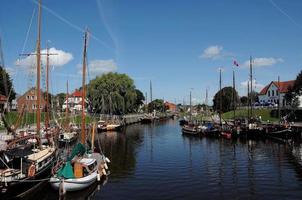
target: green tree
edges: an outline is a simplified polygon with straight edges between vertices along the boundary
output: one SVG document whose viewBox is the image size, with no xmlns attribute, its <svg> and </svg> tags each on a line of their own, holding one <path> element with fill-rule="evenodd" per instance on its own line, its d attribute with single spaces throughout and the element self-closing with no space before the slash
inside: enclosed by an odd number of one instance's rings
<svg viewBox="0 0 302 200">
<path fill-rule="evenodd" d="M 140 106 L 144 104 L 145 98 L 143 94 L 140 90 L 137 89 L 135 90 L 136 94 L 136 101 L 134 107 L 135 105 L 135 110 L 138 111 L 138 110 L 140 107 Z"/>
<path fill-rule="evenodd" d="M 15 100 L 16 94 L 13 87 L 12 80 L 10 77 L 10 76 L 4 68 L 0 66 L 0 94 L 5 96 L 8 97 L 9 95 L 9 102 L 11 102 L 14 98 Z"/>
<path fill-rule="evenodd" d="M 66 99 L 66 93 L 58 93 L 54 98 L 53 96 L 52 101 L 60 103 L 59 104 L 59 108 L 56 109 L 62 110 L 61 109 L 63 104 Z M 55 104 L 56 106 L 56 103 Z"/>
<path fill-rule="evenodd" d="M 222 102 L 222 106 L 221 110 L 222 112 L 226 112 L 234 109 L 238 102 L 238 98 L 239 99 L 237 91 L 235 90 L 231 87 L 225 87 L 223 88 L 215 94 L 213 101 L 213 106 L 214 110 L 219 111 L 220 111 L 220 93 L 221 95 Z M 233 102 L 233 90 L 235 93 L 235 105 Z"/>
<path fill-rule="evenodd" d="M 88 86 L 87 96 L 91 102 L 91 106 L 95 112 L 110 114 L 124 114 L 133 112 L 136 110 L 137 96 L 136 89 L 133 81 L 130 77 L 125 74 L 113 73 L 108 73 L 91 80 Z"/>
<path fill-rule="evenodd" d="M 293 87 L 289 87 L 287 92 L 284 97 L 288 105 L 295 108 L 299 106 L 300 102 L 298 97 L 302 95 L 302 69 L 299 74 L 297 76 L 294 84 Z"/>
<path fill-rule="evenodd" d="M 158 112 L 164 112 L 168 109 L 167 108 L 164 104 L 164 100 L 162 99 L 156 99 L 154 100 L 148 104 L 148 110 L 149 112 L 153 112 L 155 110 Z"/>
<path fill-rule="evenodd" d="M 247 96 L 244 96 L 240 97 L 240 102 L 242 106 L 247 106 L 248 104 L 248 97 Z"/>
</svg>

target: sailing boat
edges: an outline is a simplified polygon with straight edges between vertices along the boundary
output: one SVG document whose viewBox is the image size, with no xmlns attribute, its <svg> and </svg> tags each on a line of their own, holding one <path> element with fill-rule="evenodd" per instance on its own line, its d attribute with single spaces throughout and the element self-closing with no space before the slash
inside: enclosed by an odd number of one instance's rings
<svg viewBox="0 0 302 200">
<path fill-rule="evenodd" d="M 200 127 L 192 122 L 192 105 L 191 94 L 191 90 L 190 92 L 190 119 L 188 124 L 183 125 L 182 129 L 182 133 L 184 134 L 193 135 L 198 135 L 201 131 L 201 127 Z"/>
<path fill-rule="evenodd" d="M 18 197 L 22 197 L 32 191 L 44 182 L 42 180 L 48 177 L 52 166 L 56 157 L 56 148 L 50 144 L 51 145 L 42 145 L 41 139 L 40 118 L 41 111 L 40 108 L 41 91 L 40 90 L 40 69 L 41 65 L 40 60 L 41 53 L 40 49 L 41 23 L 41 0 L 39 0 L 38 29 L 37 47 L 36 51 L 37 63 L 37 109 L 37 121 L 36 134 L 33 135 L 37 141 L 38 147 L 34 145 L 34 149 L 32 146 L 25 146 L 19 143 L 25 139 L 21 138 L 11 141 L 8 145 L 6 151 L 0 152 L 0 188 L 1 192 L 0 195 L 1 199 L 5 199 Z"/>
<path fill-rule="evenodd" d="M 63 127 L 59 134 L 58 140 L 60 144 L 68 144 L 74 142 L 77 138 L 77 132 L 75 128 L 71 127 L 71 124 L 67 123 L 69 122 L 69 109 L 68 105 L 69 105 L 68 86 L 68 80 L 66 86 L 67 86 L 66 101 L 66 116 L 65 127 Z"/>
<path fill-rule="evenodd" d="M 81 142 L 76 145 L 72 151 L 70 156 L 65 160 L 67 161 L 60 162 L 54 167 L 52 171 L 53 175 L 50 180 L 51 186 L 55 189 L 60 190 L 63 194 L 68 191 L 77 191 L 86 188 L 92 184 L 97 180 L 100 180 L 103 175 L 106 176 L 107 174 L 106 169 L 108 169 L 107 163 L 111 161 L 101 153 L 94 152 L 94 143 L 95 123 L 93 126 L 92 133 L 91 146 L 91 150 L 87 150 L 85 146 L 86 140 L 86 134 L 85 111 L 85 85 L 86 63 L 87 36 L 87 32 L 85 32 L 84 39 L 83 62 L 83 68 L 82 91 L 82 115 L 81 138 Z"/>
</svg>

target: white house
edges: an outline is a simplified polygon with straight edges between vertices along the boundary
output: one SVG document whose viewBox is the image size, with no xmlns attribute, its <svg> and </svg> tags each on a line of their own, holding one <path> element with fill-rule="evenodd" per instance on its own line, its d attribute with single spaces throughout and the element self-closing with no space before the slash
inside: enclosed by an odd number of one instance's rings
<svg viewBox="0 0 302 200">
<path fill-rule="evenodd" d="M 82 109 L 82 92 L 79 90 L 75 90 L 73 93 L 68 96 L 68 109 L 71 111 L 81 111 Z M 65 100 L 62 106 L 62 110 L 66 110 L 67 104 L 67 100 Z M 88 101 L 86 98 L 85 100 L 85 105 L 89 104 L 88 103 Z M 87 111 L 87 107 L 86 105 L 86 109 Z"/>
<path fill-rule="evenodd" d="M 260 91 L 259 98 L 259 103 L 263 104 L 268 103 L 275 104 L 279 104 L 279 90 L 280 92 L 280 98 L 281 106 L 286 106 L 287 104 L 287 103 L 284 97 L 287 92 L 288 92 L 289 88 L 294 86 L 294 80 L 289 80 L 291 81 L 285 81 L 281 82 L 273 81 L 271 82 Z M 301 103 L 302 98 L 300 96 L 300 108 L 302 105 L 302 101 Z"/>
</svg>

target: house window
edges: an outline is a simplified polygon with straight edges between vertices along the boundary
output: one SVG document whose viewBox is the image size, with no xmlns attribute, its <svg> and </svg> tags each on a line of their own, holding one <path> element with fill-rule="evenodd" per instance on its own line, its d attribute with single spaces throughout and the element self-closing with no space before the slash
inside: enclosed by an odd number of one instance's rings
<svg viewBox="0 0 302 200">
<path fill-rule="evenodd" d="M 29 100 L 30 98 L 30 96 L 26 96 L 26 100 Z"/>
<path fill-rule="evenodd" d="M 279 91 L 277 89 L 276 91 L 276 95 L 278 96 L 279 95 Z"/>
<path fill-rule="evenodd" d="M 274 90 L 272 90 L 272 96 L 274 96 Z"/>
<path fill-rule="evenodd" d="M 31 100 L 35 100 L 35 96 L 31 96 Z"/>
<path fill-rule="evenodd" d="M 268 96 L 270 96 L 270 89 L 268 92 Z"/>
</svg>

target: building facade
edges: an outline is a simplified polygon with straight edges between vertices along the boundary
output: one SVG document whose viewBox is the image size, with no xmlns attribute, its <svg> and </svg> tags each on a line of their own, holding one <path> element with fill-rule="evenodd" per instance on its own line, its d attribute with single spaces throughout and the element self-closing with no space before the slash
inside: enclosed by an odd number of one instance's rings
<svg viewBox="0 0 302 200">
<path fill-rule="evenodd" d="M 65 100 L 62 106 L 62 109 L 63 111 L 66 110 L 67 104 L 68 101 L 68 107 L 69 111 L 75 112 L 77 111 L 81 111 L 82 109 L 82 91 L 79 90 L 75 90 L 73 93 L 68 96 L 68 100 Z M 87 99 L 85 99 L 85 103 L 87 106 L 88 102 Z M 86 105 L 86 109 L 87 111 L 87 107 Z"/>
<path fill-rule="evenodd" d="M 165 104 L 164 102 L 166 109 L 167 107 L 167 110 L 174 112 L 176 112 L 176 105 L 172 103 L 166 101 Z"/>
<path fill-rule="evenodd" d="M 289 104 L 286 101 L 284 97 L 285 95 L 289 90 L 289 88 L 294 86 L 295 81 L 293 80 L 289 80 L 291 81 L 285 81 L 281 82 L 273 81 L 271 82 L 267 85 L 260 91 L 259 98 L 259 103 L 263 105 L 267 104 L 274 105 L 278 105 L 279 103 L 279 91 L 280 93 L 280 105 L 283 107 Z M 302 106 L 301 103 L 302 98 L 300 96 L 300 107 Z"/>
<path fill-rule="evenodd" d="M 7 108 L 7 97 L 3 95 L 0 94 L 0 111 L 3 112 L 3 110 Z"/>
<path fill-rule="evenodd" d="M 18 98 L 17 99 L 17 111 L 20 112 L 22 111 L 23 107 L 26 112 L 36 112 L 37 108 L 38 110 L 37 103 L 37 90 L 34 88 L 32 88 L 26 92 L 21 96 Z M 43 112 L 45 110 L 46 106 L 46 101 L 44 97 L 42 90 L 40 93 L 40 108 Z"/>
</svg>

